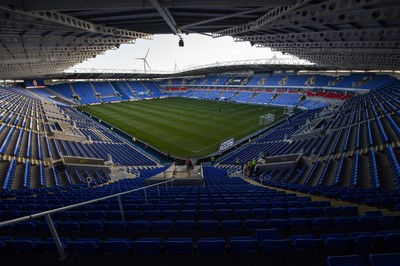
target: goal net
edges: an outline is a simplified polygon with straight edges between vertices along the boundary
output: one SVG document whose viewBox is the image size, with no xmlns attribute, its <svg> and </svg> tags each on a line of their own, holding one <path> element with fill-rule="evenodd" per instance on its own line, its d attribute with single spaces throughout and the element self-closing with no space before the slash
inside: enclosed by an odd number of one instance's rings
<svg viewBox="0 0 400 266">
<path fill-rule="evenodd" d="M 263 125 L 262 126 L 270 124 L 273 122 L 274 122 L 275 116 L 275 114 L 269 114 L 271 113 L 260 116 L 259 123 L 259 125 Z"/>
<path fill-rule="evenodd" d="M 293 115 L 294 111 L 294 110 L 293 106 L 288 106 L 284 108 L 284 114 L 288 115 L 290 115 L 288 116 Z"/>
</svg>

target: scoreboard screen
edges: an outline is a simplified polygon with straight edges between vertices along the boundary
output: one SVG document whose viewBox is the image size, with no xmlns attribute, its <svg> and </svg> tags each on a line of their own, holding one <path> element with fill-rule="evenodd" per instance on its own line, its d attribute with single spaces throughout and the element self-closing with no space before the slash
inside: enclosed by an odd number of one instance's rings
<svg viewBox="0 0 400 266">
<path fill-rule="evenodd" d="M 44 80 L 34 79 L 36 80 L 24 80 L 25 86 L 27 89 L 32 88 L 45 88 L 45 85 Z"/>
</svg>

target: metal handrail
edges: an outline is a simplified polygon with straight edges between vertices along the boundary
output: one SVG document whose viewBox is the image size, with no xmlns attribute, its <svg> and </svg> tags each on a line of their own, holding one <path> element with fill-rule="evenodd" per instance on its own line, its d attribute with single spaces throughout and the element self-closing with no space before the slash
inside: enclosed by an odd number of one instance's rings
<svg viewBox="0 0 400 266">
<path fill-rule="evenodd" d="M 60 254 L 60 260 L 64 260 L 68 256 L 63 247 L 52 220 L 50 215 L 58 212 L 72 209 L 77 207 L 84 206 L 90 204 L 117 197 L 118 202 L 121 214 L 122 220 L 124 220 L 124 215 L 122 201 L 121 196 L 132 193 L 138 191 L 144 190 L 145 200 L 148 204 L 146 189 L 157 186 L 158 190 L 158 195 L 160 195 L 159 185 L 171 183 L 173 187 L 173 179 L 165 181 L 143 187 L 111 195 L 83 202 L 62 207 L 38 213 L 17 218 L 2 222 L 0 222 L 0 228 L 21 222 L 28 221 L 40 218 L 44 216 L 48 225 L 53 238 Z"/>
</svg>

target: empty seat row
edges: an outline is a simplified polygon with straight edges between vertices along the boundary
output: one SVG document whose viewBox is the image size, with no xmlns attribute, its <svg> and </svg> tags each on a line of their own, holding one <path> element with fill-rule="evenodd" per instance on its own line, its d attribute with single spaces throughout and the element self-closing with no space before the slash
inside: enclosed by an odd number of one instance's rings
<svg viewBox="0 0 400 266">
<path fill-rule="evenodd" d="M 359 217 L 343 217 L 333 218 L 327 217 L 305 218 L 296 218 L 282 219 L 278 218 L 264 219 L 224 219 L 220 220 L 212 219 L 199 219 L 201 220 L 186 219 L 170 220 L 172 219 L 159 220 L 135 219 L 127 221 L 104 221 L 100 216 L 98 220 L 76 221 L 73 220 L 63 221 L 55 220 L 55 225 L 57 229 L 64 231 L 156 231 L 166 231 L 170 232 L 177 231 L 232 231 L 253 230 L 267 228 L 290 229 L 344 229 L 349 230 L 382 228 L 383 229 L 390 229 L 399 227 L 399 216 L 387 216 L 375 217 L 361 216 Z M 47 224 L 41 221 L 29 221 L 14 224 L 14 225 L 2 228 L 1 231 L 8 231 L 12 230 L 23 231 L 36 231 L 47 230 Z M 116 213 L 116 219 L 121 218 L 121 213 Z"/>
<path fill-rule="evenodd" d="M 400 253 L 376 253 L 368 255 L 368 260 L 357 254 L 350 255 L 330 256 L 327 258 L 328 266 L 345 266 L 349 265 L 356 266 L 398 266 L 400 261 Z"/>
<path fill-rule="evenodd" d="M 277 239 L 272 236 L 271 238 L 262 239 L 251 236 L 232 236 L 227 239 L 220 237 L 201 237 L 195 240 L 191 237 L 170 237 L 164 240 L 159 237 L 140 237 L 133 240 L 123 237 L 106 238 L 104 240 L 96 238 L 74 238 L 76 239 L 64 238 L 60 239 L 65 250 L 71 253 L 124 253 L 147 254 L 214 254 L 237 253 L 270 253 L 294 251 L 342 250 L 357 250 L 378 248 L 385 245 L 393 250 L 398 249 L 400 242 L 400 234 L 397 232 L 397 242 L 385 242 L 385 239 L 394 234 L 374 236 L 366 234 L 357 236 L 352 239 L 353 243 L 349 244 L 350 238 L 338 236 L 328 236 L 325 238 L 318 238 L 312 235 L 294 235 L 286 239 Z M 20 238 L 16 239 L 10 238 L 0 239 L 0 250 L 4 250 L 9 252 L 32 253 L 37 252 L 50 253 L 54 253 L 58 252 L 54 240 L 52 239 L 41 240 L 40 238 Z M 342 244 L 338 245 L 340 239 Z"/>
</svg>

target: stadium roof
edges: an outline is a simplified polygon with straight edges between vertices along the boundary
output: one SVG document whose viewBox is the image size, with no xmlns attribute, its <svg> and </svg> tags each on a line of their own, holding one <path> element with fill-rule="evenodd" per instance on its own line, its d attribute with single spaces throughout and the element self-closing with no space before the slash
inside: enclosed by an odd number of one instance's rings
<svg viewBox="0 0 400 266">
<path fill-rule="evenodd" d="M 299 60 L 290 58 L 280 59 L 274 56 L 270 59 L 258 60 L 244 60 L 218 63 L 194 67 L 175 72 L 147 70 L 147 72 L 123 69 L 70 69 L 61 73 L 52 74 L 43 76 L 42 78 L 55 79 L 143 79 L 193 77 L 220 74 L 240 74 L 245 75 L 257 73 L 270 73 L 274 71 L 293 71 L 300 70 L 319 71 L 324 70 L 315 65 L 308 62 L 300 62 Z"/>
<path fill-rule="evenodd" d="M 400 70 L 400 2 L 396 0 L 111 0 L 0 0 L 0 78 L 44 77 L 59 73 L 79 63 L 103 53 L 107 50 L 116 49 L 123 43 L 134 43 L 137 38 L 152 39 L 153 34 L 175 34 L 180 35 L 194 33 L 209 34 L 216 38 L 223 36 L 232 36 L 235 41 L 248 41 L 253 45 L 271 48 L 317 64 L 318 68 L 341 69 L 371 69 Z"/>
</svg>

